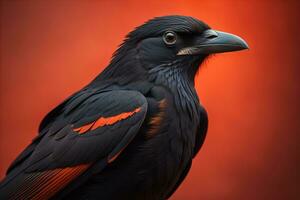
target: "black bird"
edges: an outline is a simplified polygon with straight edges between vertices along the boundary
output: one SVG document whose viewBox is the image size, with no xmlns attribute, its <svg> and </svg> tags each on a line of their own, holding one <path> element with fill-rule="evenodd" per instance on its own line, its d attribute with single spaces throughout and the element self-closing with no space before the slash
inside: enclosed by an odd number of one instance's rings
<svg viewBox="0 0 300 200">
<path fill-rule="evenodd" d="M 203 144 L 207 130 L 208 122 L 207 113 L 199 101 L 194 86 L 194 77 L 201 64 L 210 54 L 248 49 L 245 41 L 235 35 L 213 30 L 205 23 L 194 18 L 185 16 L 165 16 L 155 18 L 147 22 L 128 34 L 124 42 L 115 53 L 110 63 L 103 72 L 84 88 L 71 96 L 49 113 L 41 122 L 38 135 L 32 142 L 16 159 L 7 170 L 7 175 L 0 185 L 0 199 L 93 199 L 110 200 L 131 199 L 158 200 L 167 199 L 173 194 L 189 172 L 193 159 Z"/>
</svg>

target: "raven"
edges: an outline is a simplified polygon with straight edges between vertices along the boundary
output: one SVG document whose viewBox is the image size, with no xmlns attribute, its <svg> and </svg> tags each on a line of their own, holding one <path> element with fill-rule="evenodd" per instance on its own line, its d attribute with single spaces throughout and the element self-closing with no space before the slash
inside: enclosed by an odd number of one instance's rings
<svg viewBox="0 0 300 200">
<path fill-rule="evenodd" d="M 192 162 L 202 145 L 206 135 L 208 124 L 208 119 L 206 111 L 200 103 L 194 87 L 194 77 L 204 60 L 211 54 L 225 52 L 242 50 L 248 48 L 246 42 L 238 36 L 212 29 L 202 21 L 191 17 L 174 15 L 153 18 L 129 33 L 114 55 L 109 65 L 89 84 L 68 98 L 48 114 L 42 121 L 39 128 L 39 133 L 29 146 L 17 157 L 7 170 L 7 174 L 0 186 L 0 199 L 100 199 L 104 200 L 125 199 L 131 199 L 158 200 L 167 199 L 173 194 L 189 172 Z"/>
</svg>

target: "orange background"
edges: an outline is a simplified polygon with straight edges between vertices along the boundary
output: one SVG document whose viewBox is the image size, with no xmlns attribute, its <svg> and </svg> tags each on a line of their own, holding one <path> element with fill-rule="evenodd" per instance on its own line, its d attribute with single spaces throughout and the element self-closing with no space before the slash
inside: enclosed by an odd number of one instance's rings
<svg viewBox="0 0 300 200">
<path fill-rule="evenodd" d="M 228 53 L 212 57 L 200 71 L 196 84 L 202 102 L 208 110 L 210 121 L 208 135 L 204 146 L 194 161 L 192 171 L 171 200 L 187 199 L 192 200 L 203 199 L 207 200 L 300 199 L 300 158 L 299 154 L 300 124 L 300 109 L 299 102 L 300 90 L 299 77 L 300 73 L 299 50 L 300 41 L 299 20 L 299 10 L 300 4 L 296 1 L 254 1 L 233 0 L 215 1 L 211 0 L 193 1 L 60 1 L 15 1 L 1 0 L 1 18 L 0 129 L 0 173 L 1 179 L 9 164 L 36 134 L 37 127 L 42 117 L 56 105 L 89 82 L 107 65 L 111 55 L 126 33 L 146 20 L 155 16 L 174 14 L 190 15 L 203 20 L 216 29 L 234 33 L 244 38 L 250 46 L 250 51 Z"/>
</svg>

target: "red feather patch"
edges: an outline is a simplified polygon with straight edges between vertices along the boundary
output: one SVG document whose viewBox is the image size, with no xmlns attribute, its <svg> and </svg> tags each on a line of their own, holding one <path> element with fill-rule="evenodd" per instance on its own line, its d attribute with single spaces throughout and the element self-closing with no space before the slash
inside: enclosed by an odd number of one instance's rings
<svg viewBox="0 0 300 200">
<path fill-rule="evenodd" d="M 112 125 L 119 121 L 126 119 L 131 116 L 140 111 L 142 109 L 139 107 L 134 110 L 129 112 L 125 112 L 114 116 L 108 117 L 101 117 L 95 121 L 86 125 L 74 129 L 72 130 L 80 134 L 83 134 L 89 131 L 94 130 L 100 127 L 102 127 L 108 125 Z"/>
<path fill-rule="evenodd" d="M 36 200 L 45 199 L 49 199 L 71 182 L 73 180 L 85 171 L 91 164 L 83 164 L 77 166 L 51 170 L 42 172 L 37 172 L 29 174 L 26 176 L 23 183 L 18 185 L 16 189 L 13 193 L 9 195 L 11 200 L 27 199 Z"/>
</svg>

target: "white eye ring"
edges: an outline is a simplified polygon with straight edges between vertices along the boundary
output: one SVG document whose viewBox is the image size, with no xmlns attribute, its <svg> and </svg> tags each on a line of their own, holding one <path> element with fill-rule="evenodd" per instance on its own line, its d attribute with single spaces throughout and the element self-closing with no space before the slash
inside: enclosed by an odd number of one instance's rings
<svg viewBox="0 0 300 200">
<path fill-rule="evenodd" d="M 171 31 L 166 31 L 163 36 L 163 38 L 164 42 L 168 45 L 172 45 L 176 43 L 177 39 L 177 36 L 175 32 Z"/>
</svg>

